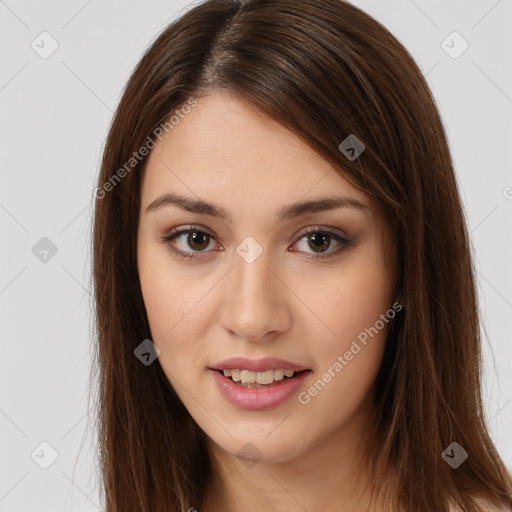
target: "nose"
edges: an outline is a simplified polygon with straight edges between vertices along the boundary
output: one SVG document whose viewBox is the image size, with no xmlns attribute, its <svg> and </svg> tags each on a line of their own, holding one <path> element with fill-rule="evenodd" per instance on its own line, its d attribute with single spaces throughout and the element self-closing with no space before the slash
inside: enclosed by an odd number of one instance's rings
<svg viewBox="0 0 512 512">
<path fill-rule="evenodd" d="M 233 338 L 246 341 L 264 343 L 273 339 L 290 328 L 291 320 L 289 305 L 289 300 L 292 293 L 287 286 L 285 277 L 271 267 L 269 251 L 265 251 L 255 260 L 249 263 L 237 254 L 234 255 L 233 268 L 229 273 L 225 285 L 223 307 L 220 317 L 221 327 L 230 333 Z"/>
</svg>

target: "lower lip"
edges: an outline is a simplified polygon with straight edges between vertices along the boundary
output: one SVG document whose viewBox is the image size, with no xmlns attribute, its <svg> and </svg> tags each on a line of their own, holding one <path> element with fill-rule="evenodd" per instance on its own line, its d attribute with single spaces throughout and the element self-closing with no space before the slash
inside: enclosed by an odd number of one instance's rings
<svg viewBox="0 0 512 512">
<path fill-rule="evenodd" d="M 278 382 L 270 387 L 258 388 L 248 388 L 237 385 L 231 379 L 226 377 L 218 371 L 210 369 L 220 392 L 227 401 L 235 406 L 245 410 L 267 410 L 275 408 L 282 404 L 299 390 L 303 382 L 311 372 L 311 370 L 298 373 L 294 377 Z"/>
</svg>

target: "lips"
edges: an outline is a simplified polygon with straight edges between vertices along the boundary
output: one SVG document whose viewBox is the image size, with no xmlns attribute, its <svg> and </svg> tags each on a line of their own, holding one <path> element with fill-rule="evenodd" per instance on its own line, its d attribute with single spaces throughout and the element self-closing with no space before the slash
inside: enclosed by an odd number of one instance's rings
<svg viewBox="0 0 512 512">
<path fill-rule="evenodd" d="M 281 359 L 272 357 L 268 357 L 256 360 L 243 357 L 233 357 L 211 365 L 209 368 L 215 370 L 235 369 L 252 371 L 257 372 L 263 372 L 272 369 L 292 370 L 298 372 L 310 369 L 305 366 Z"/>
<path fill-rule="evenodd" d="M 263 411 L 276 408 L 283 404 L 294 396 L 298 392 L 309 375 L 312 371 L 300 371 L 291 378 L 276 382 L 267 387 L 243 387 L 223 375 L 221 371 L 209 369 L 209 373 L 215 383 L 218 390 L 227 402 L 236 407 L 242 409 L 249 411 Z"/>
</svg>

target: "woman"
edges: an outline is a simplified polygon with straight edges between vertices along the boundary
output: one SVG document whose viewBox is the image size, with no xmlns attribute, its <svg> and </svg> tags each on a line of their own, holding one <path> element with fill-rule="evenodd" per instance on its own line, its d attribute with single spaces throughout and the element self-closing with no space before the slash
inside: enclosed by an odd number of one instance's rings
<svg viewBox="0 0 512 512">
<path fill-rule="evenodd" d="M 384 27 L 356 7 L 338 0 L 209 0 L 191 8 L 164 31 L 146 52 L 127 84 L 106 143 L 96 194 L 93 257 L 98 339 L 100 454 L 107 512 L 276 510 L 299 511 L 452 511 L 508 510 L 512 505 L 512 479 L 488 435 L 481 407 L 479 322 L 468 234 L 444 130 L 433 96 L 409 53 Z"/>
</svg>

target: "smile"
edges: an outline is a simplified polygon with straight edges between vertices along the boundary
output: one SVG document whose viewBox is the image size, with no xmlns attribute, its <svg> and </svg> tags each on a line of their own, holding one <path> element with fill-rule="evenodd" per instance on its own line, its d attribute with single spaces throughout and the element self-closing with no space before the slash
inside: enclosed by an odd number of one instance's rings
<svg viewBox="0 0 512 512">
<path fill-rule="evenodd" d="M 261 411 L 276 408 L 285 402 L 298 392 L 312 370 L 305 370 L 297 372 L 287 369 L 288 376 L 284 374 L 285 370 L 269 370 L 262 372 L 257 372 L 235 369 L 219 370 L 209 369 L 220 393 L 226 401 L 238 408 L 253 411 Z M 274 371 L 281 378 L 274 379 Z M 256 381 L 260 373 L 259 380 L 265 383 Z"/>
</svg>

